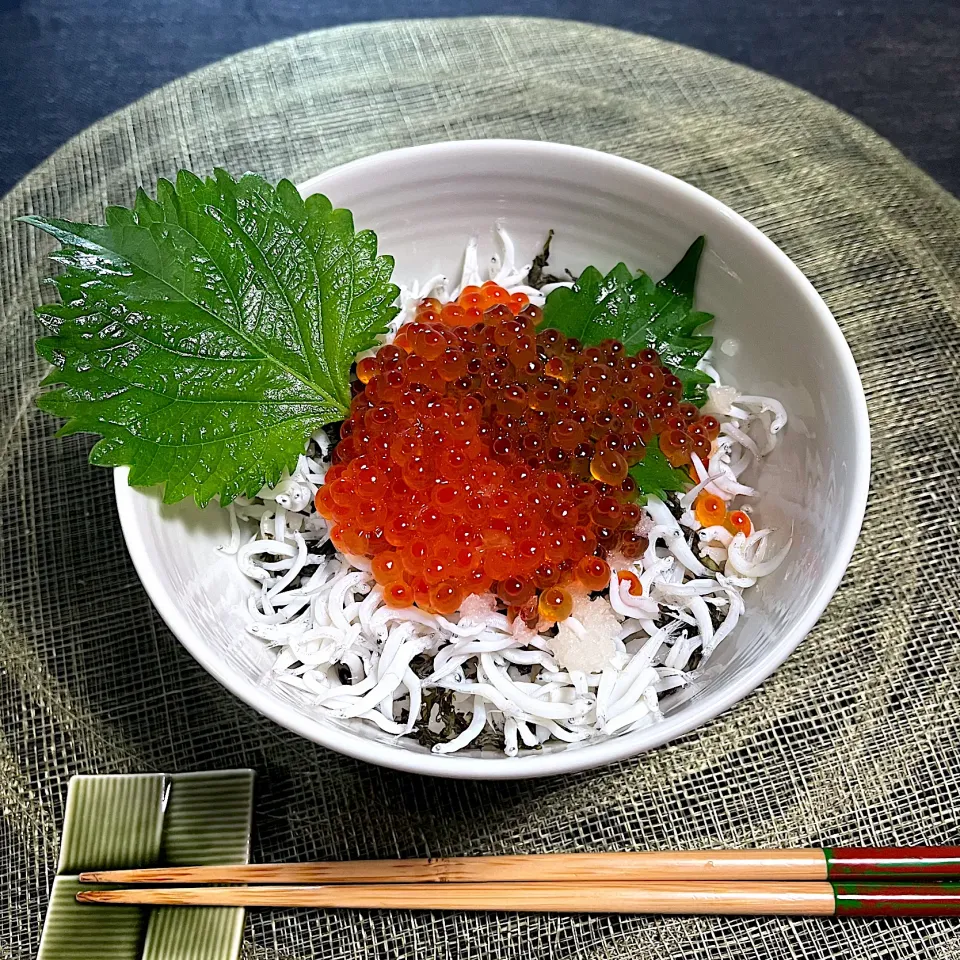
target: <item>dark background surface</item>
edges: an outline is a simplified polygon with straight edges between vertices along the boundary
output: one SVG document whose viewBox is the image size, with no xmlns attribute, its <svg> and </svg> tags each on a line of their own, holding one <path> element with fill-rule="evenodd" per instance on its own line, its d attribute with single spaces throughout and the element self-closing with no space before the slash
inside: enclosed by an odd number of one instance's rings
<svg viewBox="0 0 960 960">
<path fill-rule="evenodd" d="M 855 115 L 882 134 L 952 192 L 960 195 L 960 0 L 565 0 L 133 0 L 0 0 L 0 196 L 71 136 L 102 117 L 168 81 L 235 52 L 307 30 L 351 22 L 418 16 L 501 14 L 551 16 L 610 25 L 681 42 L 786 79 Z"/>
</svg>

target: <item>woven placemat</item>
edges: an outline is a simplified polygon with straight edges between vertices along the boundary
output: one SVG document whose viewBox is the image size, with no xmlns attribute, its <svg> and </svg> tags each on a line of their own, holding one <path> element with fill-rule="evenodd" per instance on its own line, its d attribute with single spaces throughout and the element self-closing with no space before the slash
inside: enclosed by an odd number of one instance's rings
<svg viewBox="0 0 960 960">
<path fill-rule="evenodd" d="M 259 860 L 712 846 L 955 842 L 960 772 L 960 563 L 960 329 L 960 205 L 859 123 L 798 90 L 698 52 L 611 30 L 545 20 L 487 19 L 363 25 L 307 35 L 242 54 L 178 81 L 95 126 L 68 144 L 0 202 L 2 456 L 0 624 L 0 958 L 34 956 L 56 852 L 67 779 L 73 773 L 253 767 L 260 773 L 254 857 Z M 54 439 L 54 423 L 33 409 L 42 368 L 33 355 L 34 305 L 53 296 L 39 279 L 49 271 L 44 237 L 10 221 L 26 211 L 96 220 L 107 202 L 131 202 L 135 188 L 186 167 L 204 173 L 214 166 L 300 180 L 334 164 L 387 148 L 452 138 L 496 136 L 538 138 L 582 144 L 644 161 L 700 186 L 749 218 L 777 242 L 814 282 L 843 326 L 864 378 L 874 434 L 873 490 L 862 538 L 844 584 L 818 627 L 768 683 L 727 715 L 667 749 L 597 772 L 544 782 L 490 785 L 432 781 L 378 770 L 325 751 L 271 724 L 223 690 L 181 648 L 149 605 L 124 548 L 113 502 L 111 473 L 86 465 L 89 438 Z M 279 912 L 253 914 L 246 929 L 246 957 L 259 958 L 455 957 L 461 958 L 866 957 L 960 956 L 957 924 L 946 921 L 864 921 Z"/>
</svg>

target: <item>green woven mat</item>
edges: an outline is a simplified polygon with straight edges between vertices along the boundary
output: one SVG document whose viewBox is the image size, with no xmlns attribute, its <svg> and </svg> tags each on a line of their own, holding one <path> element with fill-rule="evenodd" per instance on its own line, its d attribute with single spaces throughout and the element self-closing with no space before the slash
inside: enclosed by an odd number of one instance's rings
<svg viewBox="0 0 960 960">
<path fill-rule="evenodd" d="M 252 767 L 259 772 L 255 860 L 708 846 L 955 842 L 960 774 L 960 563 L 960 383 L 959 204 L 861 125 L 796 89 L 691 50 L 610 30 L 542 20 L 486 19 L 365 25 L 307 35 L 240 55 L 172 84 L 86 131 L 0 200 L 2 455 L 0 626 L 0 958 L 34 956 L 56 851 L 67 777 L 72 773 Z M 54 424 L 32 408 L 41 369 L 33 355 L 33 305 L 52 295 L 41 284 L 47 240 L 10 221 L 25 211 L 94 219 L 107 202 L 130 202 L 136 186 L 185 167 L 303 178 L 333 165 L 381 149 L 444 139 L 491 136 L 539 138 L 583 144 L 635 158 L 687 179 L 746 215 L 777 242 L 816 284 L 841 323 L 863 374 L 874 431 L 874 487 L 862 539 L 847 577 L 819 627 L 769 682 L 730 713 L 670 748 L 597 772 L 548 782 L 490 785 L 431 781 L 374 769 L 326 752 L 256 715 L 208 678 L 170 635 L 146 599 L 122 544 L 109 472 L 86 466 L 87 438 L 53 439 Z M 766 919 L 681 919 L 319 912 L 254 913 L 246 927 L 246 956 L 260 958 L 454 957 L 462 958 L 863 957 L 960 956 L 956 924 L 945 920 L 837 922 Z"/>
</svg>

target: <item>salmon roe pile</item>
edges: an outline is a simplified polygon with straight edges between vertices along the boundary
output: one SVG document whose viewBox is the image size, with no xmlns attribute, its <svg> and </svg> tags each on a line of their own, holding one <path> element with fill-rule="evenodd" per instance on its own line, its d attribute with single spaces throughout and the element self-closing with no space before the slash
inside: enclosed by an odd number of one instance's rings
<svg viewBox="0 0 960 960">
<path fill-rule="evenodd" d="M 417 606 L 441 614 L 454 612 L 467 595 L 492 591 L 516 614 L 533 623 L 539 616 L 558 621 L 570 615 L 572 584 L 593 592 L 609 584 L 608 555 L 639 559 L 648 542 L 635 531 L 641 513 L 629 468 L 641 460 L 652 437 L 659 434 L 662 452 L 677 468 L 690 462 L 691 452 L 707 457 L 720 424 L 682 400 L 682 385 L 651 349 L 629 357 L 618 340 L 587 348 L 551 329 L 535 330 L 543 312 L 525 297 L 489 283 L 465 289 L 456 302 L 420 301 L 415 320 L 402 326 L 393 343 L 358 361 L 349 418 L 342 423 L 332 465 L 316 498 L 317 509 L 331 524 L 331 541 L 342 553 L 370 558 L 373 573 L 391 607 Z"/>
</svg>

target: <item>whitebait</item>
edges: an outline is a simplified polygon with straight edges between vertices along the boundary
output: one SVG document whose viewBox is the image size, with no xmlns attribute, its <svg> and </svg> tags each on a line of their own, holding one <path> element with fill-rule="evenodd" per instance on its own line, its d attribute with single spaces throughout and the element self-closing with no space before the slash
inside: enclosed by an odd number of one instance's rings
<svg viewBox="0 0 960 960">
<path fill-rule="evenodd" d="M 331 546 L 326 521 L 314 508 L 314 499 L 331 464 L 332 437 L 318 430 L 293 472 L 251 500 L 240 498 L 229 507 L 230 540 L 220 549 L 233 556 L 254 590 L 247 604 L 248 632 L 277 652 L 264 683 L 279 684 L 308 707 L 350 724 L 367 724 L 385 736 L 417 738 L 440 756 L 495 745 L 509 756 L 551 741 L 574 743 L 593 737 L 625 734 L 656 722 L 661 717 L 660 698 L 689 683 L 696 658 L 708 657 L 734 630 L 745 609 L 744 591 L 777 569 L 791 548 L 790 539 L 770 557 L 770 531 L 732 533 L 722 526 L 701 527 L 694 510 L 698 496 L 712 495 L 727 503 L 756 495 L 741 476 L 772 448 L 786 424 L 786 411 L 775 398 L 746 395 L 719 383 L 709 386 L 706 411 L 721 420 L 721 432 L 706 459 L 691 456 L 696 485 L 670 503 L 650 496 L 636 530 L 649 541 L 641 559 L 616 563 L 607 588 L 591 602 L 584 595 L 560 629 L 544 620 L 530 627 L 519 618 L 512 622 L 493 595 L 468 596 L 454 615 L 432 614 L 414 607 L 394 609 L 386 605 L 366 559 L 340 555 Z M 400 313 L 380 342 L 389 342 L 425 296 L 454 300 L 463 288 L 490 279 L 540 306 L 550 287 L 538 290 L 526 283 L 531 264 L 519 261 L 509 233 L 497 224 L 494 256 L 481 266 L 478 238 L 470 238 L 458 277 L 436 276 L 400 289 Z M 605 652 L 598 661 L 576 659 L 602 636 Z M 555 650 L 561 630 L 566 637 L 566 662 Z"/>
</svg>

